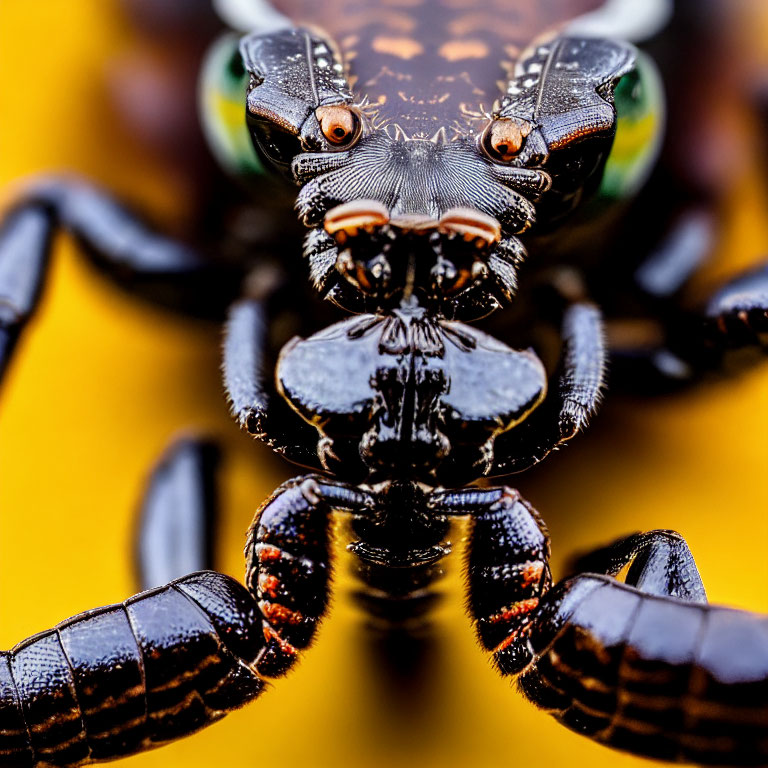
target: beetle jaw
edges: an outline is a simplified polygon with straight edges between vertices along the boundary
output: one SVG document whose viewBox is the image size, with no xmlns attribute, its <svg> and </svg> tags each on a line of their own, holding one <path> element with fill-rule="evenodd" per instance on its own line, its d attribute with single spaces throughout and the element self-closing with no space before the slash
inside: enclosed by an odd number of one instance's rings
<svg viewBox="0 0 768 768">
<path fill-rule="evenodd" d="M 469 319 L 465 306 L 468 295 L 484 293 L 482 300 L 472 302 L 471 316 L 480 318 L 512 298 L 516 285 L 516 271 L 526 252 L 515 236 L 527 230 L 535 221 L 534 201 L 548 188 L 549 178 L 546 173 L 499 167 L 480 156 L 473 142 L 458 141 L 449 146 L 422 140 L 399 141 L 373 133 L 348 152 L 305 154 L 293 160 L 294 177 L 302 186 L 295 205 L 300 218 L 311 229 L 304 246 L 314 284 L 323 295 L 350 311 L 378 311 L 396 307 L 411 295 L 448 316 Z"/>
<path fill-rule="evenodd" d="M 487 314 L 513 297 L 516 286 L 516 271 L 526 252 L 517 238 L 502 238 L 501 227 L 497 220 L 474 209 L 455 207 L 436 217 L 413 214 L 390 215 L 385 206 L 375 201 L 362 200 L 336 206 L 329 211 L 322 226 L 312 229 L 305 242 L 305 254 L 310 263 L 311 278 L 319 292 L 341 306 L 354 311 L 384 311 L 398 306 L 412 297 L 450 317 L 467 317 L 468 305 L 476 317 Z M 481 309 L 472 299 L 479 291 L 486 297 Z"/>
<path fill-rule="evenodd" d="M 324 231 L 334 239 L 338 248 L 336 267 L 345 279 L 363 292 L 388 297 L 399 290 L 408 295 L 415 285 L 427 286 L 432 293 L 455 294 L 468 287 L 470 281 L 481 277 L 484 269 L 483 257 L 500 239 L 502 229 L 496 219 L 469 208 L 451 208 L 438 218 L 420 214 L 390 214 L 386 207 L 375 201 L 362 200 L 337 206 L 327 213 L 324 222 Z"/>
</svg>

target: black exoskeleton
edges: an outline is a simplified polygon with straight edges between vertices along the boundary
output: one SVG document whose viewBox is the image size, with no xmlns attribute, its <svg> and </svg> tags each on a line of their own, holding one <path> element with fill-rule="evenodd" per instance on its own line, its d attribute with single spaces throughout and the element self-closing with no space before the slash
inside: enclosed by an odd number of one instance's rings
<svg viewBox="0 0 768 768">
<path fill-rule="evenodd" d="M 248 127 L 260 159 L 298 185 L 297 214 L 309 231 L 303 244 L 312 284 L 321 296 L 353 315 L 283 345 L 275 362 L 270 332 L 283 283 L 250 276 L 245 296 L 231 307 L 224 351 L 224 379 L 234 415 L 243 428 L 310 472 L 283 484 L 260 508 L 247 535 L 245 587 L 216 571 L 184 572 L 208 561 L 215 456 L 212 447 L 185 440 L 167 455 L 150 482 L 138 549 L 148 590 L 120 604 L 87 611 L 0 654 L 0 764 L 11 766 L 72 765 L 126 755 L 193 732 L 258 696 L 267 681 L 284 675 L 312 640 L 328 605 L 333 559 L 333 514 L 348 514 L 365 607 L 384 623 L 410 626 L 430 609 L 452 518 L 470 519 L 466 572 L 469 608 L 479 639 L 501 674 L 515 676 L 524 694 L 573 729 L 610 746 L 664 759 L 720 764 L 768 764 L 768 618 L 710 605 L 685 540 L 670 530 L 634 534 L 581 560 L 573 576 L 552 586 L 548 532 L 535 510 L 510 486 L 469 486 L 473 481 L 523 471 L 576 435 L 594 414 L 603 391 L 608 357 L 602 311 L 589 299 L 590 275 L 556 268 L 538 282 L 542 298 L 517 288 L 528 246 L 539 257 L 556 227 L 601 185 L 623 109 L 642 103 L 643 57 L 629 44 L 572 33 L 547 37 L 520 54 L 501 95 L 494 93 L 510 49 L 542 29 L 519 29 L 522 39 L 506 39 L 488 23 L 471 39 L 449 37 L 428 11 L 443 13 L 445 30 L 469 23 L 452 4 L 429 0 L 415 10 L 423 37 L 392 37 L 365 2 L 359 32 L 336 43 L 311 27 L 292 26 L 244 37 L 231 69 L 244 73 Z M 36 303 L 55 229 L 68 230 L 100 264 L 145 293 L 187 306 L 202 295 L 219 305 L 233 295 L 249 265 L 222 265 L 155 233 L 102 193 L 80 182 L 53 180 L 34 186 L 0 229 L 0 371 Z M 691 372 L 715 364 L 729 347 L 758 347 L 768 330 L 768 269 L 763 266 L 721 288 L 702 313 L 670 332 L 659 348 Z M 514 304 L 559 328 L 559 355 L 532 347 L 533 337 L 519 324 L 509 326 L 508 344 L 469 324 Z M 560 21 L 600 3 L 563 4 Z M 652 163 L 652 151 L 632 167 Z"/>
</svg>

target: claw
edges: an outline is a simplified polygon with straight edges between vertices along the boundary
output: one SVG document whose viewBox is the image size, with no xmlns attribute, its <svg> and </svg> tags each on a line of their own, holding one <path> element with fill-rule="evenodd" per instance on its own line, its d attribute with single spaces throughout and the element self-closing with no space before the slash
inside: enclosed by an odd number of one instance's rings
<svg viewBox="0 0 768 768">
<path fill-rule="evenodd" d="M 318 441 L 317 446 L 317 454 L 323 468 L 327 471 L 331 471 L 329 467 L 329 460 L 340 461 L 340 459 L 333 449 L 333 440 L 329 437 L 325 436 Z"/>
</svg>

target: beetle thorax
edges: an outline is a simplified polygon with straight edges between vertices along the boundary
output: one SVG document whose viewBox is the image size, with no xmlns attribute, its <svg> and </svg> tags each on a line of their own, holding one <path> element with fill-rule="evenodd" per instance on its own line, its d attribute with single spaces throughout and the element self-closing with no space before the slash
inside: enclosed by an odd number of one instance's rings
<svg viewBox="0 0 768 768">
<path fill-rule="evenodd" d="M 301 416 L 317 428 L 322 439 L 331 443 L 325 454 L 337 474 L 344 476 L 359 474 L 371 481 L 396 478 L 456 483 L 458 471 L 472 478 L 482 475 L 491 461 L 493 439 L 522 420 L 539 404 L 546 393 L 546 375 L 540 360 L 531 352 L 515 351 L 470 326 L 445 322 L 413 304 L 385 316 L 365 315 L 345 320 L 305 340 L 296 339 L 283 349 L 276 372 L 281 393 Z"/>
</svg>

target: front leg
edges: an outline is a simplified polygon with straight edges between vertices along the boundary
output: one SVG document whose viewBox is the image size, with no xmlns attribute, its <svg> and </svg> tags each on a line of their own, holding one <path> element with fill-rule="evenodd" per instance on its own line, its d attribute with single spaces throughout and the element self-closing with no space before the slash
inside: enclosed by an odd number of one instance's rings
<svg viewBox="0 0 768 768">
<path fill-rule="evenodd" d="M 311 476 L 298 478 L 282 486 L 259 510 L 247 538 L 247 589 L 230 577 L 209 570 L 192 574 L 119 603 L 83 613 L 0 653 L 0 761 L 7 765 L 42 768 L 51 764 L 66 767 L 134 754 L 193 733 L 257 697 L 271 679 L 283 676 L 294 664 L 300 651 L 308 646 L 327 607 L 330 572 L 330 519 L 333 508 L 362 513 L 373 501 L 354 487 Z"/>
<path fill-rule="evenodd" d="M 514 665 L 494 654 L 501 673 L 516 675 L 519 687 L 526 696 L 572 730 L 614 748 L 665 760 L 721 765 L 765 765 L 768 759 L 768 617 L 707 604 L 701 580 L 685 540 L 671 530 L 632 535 L 578 560 L 580 572 L 542 594 L 522 633 L 515 626 L 508 636 Z M 484 588 L 481 580 L 469 569 L 470 592 Z M 519 558 L 513 541 L 507 556 L 513 566 Z M 625 584 L 613 577 L 629 565 Z M 511 587 L 508 600 L 519 594 Z"/>
<path fill-rule="evenodd" d="M 551 584 L 549 565 L 549 541 L 546 529 L 535 510 L 513 488 L 503 487 L 484 489 L 470 487 L 455 491 L 436 492 L 431 496 L 430 505 L 438 514 L 471 516 L 471 531 L 467 559 L 467 574 L 469 589 L 468 605 L 482 646 L 493 654 L 494 662 L 503 675 L 518 672 L 531 661 L 527 638 L 532 619 L 536 614 L 540 600 Z"/>
<path fill-rule="evenodd" d="M 645 533 L 638 533 L 623 537 L 609 545 L 595 550 L 576 559 L 572 569 L 573 573 L 598 573 L 616 577 L 629 565 L 625 583 L 635 586 L 648 594 L 673 597 L 692 602 L 707 603 L 705 589 L 692 554 L 684 538 L 676 532 L 667 530 L 655 530 Z"/>
<path fill-rule="evenodd" d="M 578 301 L 569 306 L 563 314 L 562 327 L 563 344 L 559 372 L 545 401 L 521 424 L 496 439 L 494 446 L 494 463 L 489 475 L 503 475 L 522 471 L 536 464 L 583 429 L 597 409 L 605 382 L 607 355 L 605 346 L 602 316 L 598 308 L 591 303 Z"/>
<path fill-rule="evenodd" d="M 33 768 L 45 765 L 72 766 L 90 761 L 107 760 L 145 750 L 198 730 L 259 695 L 265 685 L 252 666 L 264 644 L 255 601 L 241 585 L 229 577 L 213 572 L 200 572 L 119 603 L 83 613 L 0 654 L 0 752 L 4 765 Z"/>
<path fill-rule="evenodd" d="M 317 450 L 317 431 L 301 419 L 276 392 L 273 368 L 270 364 L 269 326 L 276 308 L 276 296 L 266 296 L 262 298 L 248 298 L 235 303 L 230 309 L 225 335 L 223 364 L 224 382 L 232 413 L 242 428 L 293 462 L 314 469 L 322 469 L 322 463 Z"/>
<path fill-rule="evenodd" d="M 547 595 L 530 637 L 536 660 L 518 681 L 524 693 L 570 728 L 601 743 L 643 755 L 668 760 L 723 765 L 764 765 L 768 759 L 768 617 L 707 604 L 699 575 L 684 539 L 670 531 L 656 531 L 632 536 L 581 560 L 584 564 L 613 574 L 624 563 L 631 565 L 624 584 L 600 573 L 582 573 L 559 584 Z"/>
<path fill-rule="evenodd" d="M 284 674 L 295 662 L 298 652 L 308 646 L 313 638 L 319 621 L 327 608 L 330 571 L 330 517 L 333 509 L 360 513 L 371 508 L 373 501 L 368 494 L 348 485 L 316 475 L 293 478 L 282 486 L 265 502 L 257 513 L 248 532 L 246 546 L 246 585 L 251 593 L 257 597 L 266 645 L 255 661 L 255 668 L 262 676 L 275 677 Z"/>
</svg>

